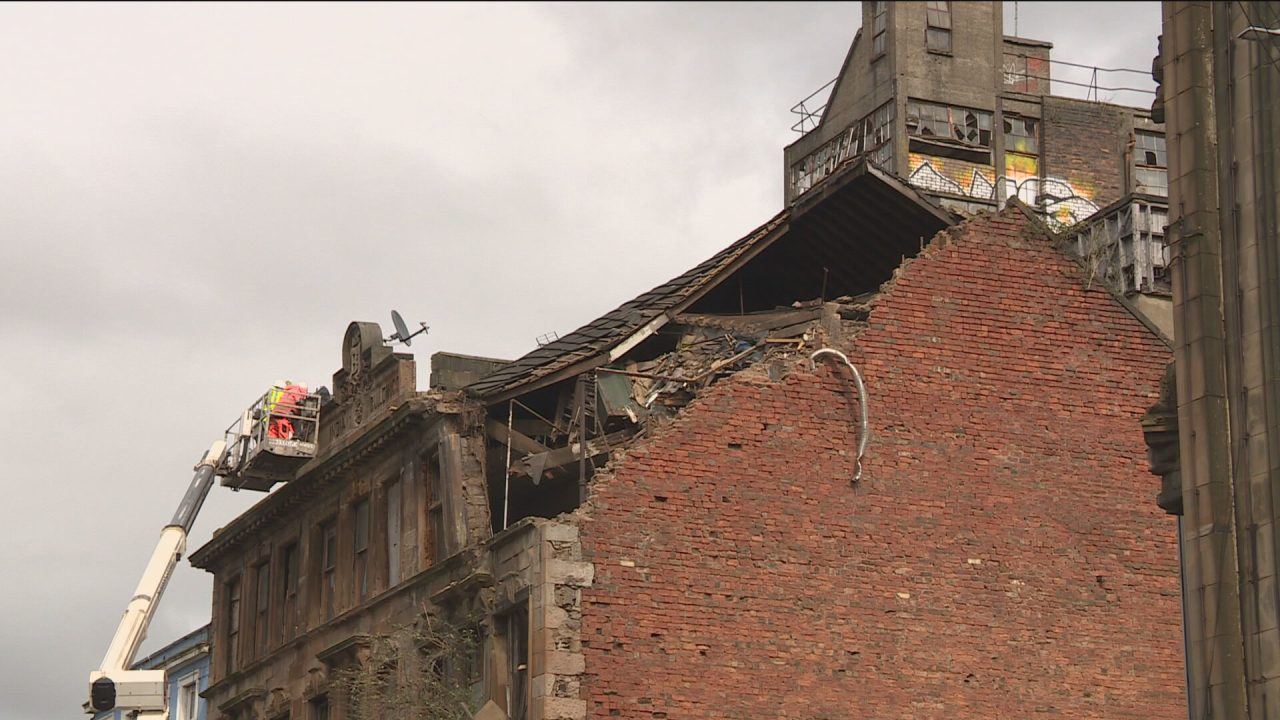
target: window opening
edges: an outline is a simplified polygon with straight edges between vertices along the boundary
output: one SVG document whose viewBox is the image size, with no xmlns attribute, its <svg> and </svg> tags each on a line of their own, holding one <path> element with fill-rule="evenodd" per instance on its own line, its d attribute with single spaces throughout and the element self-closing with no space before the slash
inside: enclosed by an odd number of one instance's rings
<svg viewBox="0 0 1280 720">
<path fill-rule="evenodd" d="M 354 523 L 354 586 L 357 596 L 357 601 L 362 601 L 367 598 L 369 585 L 369 564 L 370 510 L 368 497 L 356 502 L 353 509 Z"/>
<path fill-rule="evenodd" d="M 832 173 L 846 159 L 864 154 L 868 159 L 884 169 L 892 171 L 892 131 L 895 114 L 894 104 L 890 101 L 848 127 L 844 132 L 828 141 L 793 166 L 790 172 L 790 181 L 794 191 L 797 195 L 806 191 L 823 178 Z"/>
<path fill-rule="evenodd" d="M 227 672 L 231 672 L 237 669 L 239 659 L 237 650 L 239 641 L 241 614 L 241 593 L 240 578 L 238 577 L 228 582 L 227 589 L 226 622 L 227 622 L 226 663 Z"/>
<path fill-rule="evenodd" d="M 321 606 L 323 620 L 327 620 L 333 618 L 335 607 L 336 585 L 336 560 L 337 544 L 336 523 L 331 520 L 321 526 Z"/>
<path fill-rule="evenodd" d="M 180 681 L 177 706 L 176 720 L 197 720 L 198 708 L 198 673 L 194 673 Z"/>
<path fill-rule="evenodd" d="M 265 655 L 268 645 L 268 637 L 270 626 L 268 610 L 269 610 L 270 588 L 270 566 L 268 562 L 263 562 L 257 566 L 255 574 L 255 590 L 256 598 L 254 626 L 255 638 L 255 651 L 258 657 Z"/>
<path fill-rule="evenodd" d="M 873 59 L 878 58 L 886 53 L 887 19 L 887 7 L 888 3 L 884 0 L 875 0 L 873 8 L 873 50 L 872 55 Z"/>
<path fill-rule="evenodd" d="M 387 555 L 387 581 L 388 587 L 394 586 L 400 582 L 400 555 L 402 504 L 401 483 L 397 480 L 388 483 L 385 489 L 386 507 Z"/>
<path fill-rule="evenodd" d="M 946 0 L 928 0 L 926 4 L 927 25 L 926 34 L 926 47 L 929 52 L 947 54 L 952 54 L 951 15 L 949 4 Z"/>
<path fill-rule="evenodd" d="M 327 695 L 323 695 L 312 699 L 309 703 L 309 720 L 329 720 L 330 713 L 329 710 L 329 704 Z"/>
<path fill-rule="evenodd" d="M 437 561 L 443 557 L 445 543 L 442 487 L 437 458 L 433 456 L 424 463 L 424 486 L 427 511 L 427 529 L 428 545 L 424 554 L 429 564 Z"/>
<path fill-rule="evenodd" d="M 528 670 L 528 610 L 527 605 L 522 604 L 504 617 L 505 638 L 507 645 L 507 714 L 511 720 L 527 720 Z"/>
<path fill-rule="evenodd" d="M 1138 130 L 1135 134 L 1134 159 L 1134 192 L 1164 196 L 1168 194 L 1166 138 L 1163 134 Z"/>
<path fill-rule="evenodd" d="M 293 639 L 296 630 L 297 616 L 297 597 L 299 564 L 298 547 L 296 543 L 291 543 L 283 548 L 281 555 L 281 567 L 283 571 L 281 607 L 282 640 L 287 641 Z"/>
<path fill-rule="evenodd" d="M 1033 118 L 1027 118 L 1011 114 L 1005 114 L 1003 122 L 1006 150 L 1032 155 L 1038 154 L 1038 121 Z"/>
<path fill-rule="evenodd" d="M 991 144 L 991 126 L 992 114 L 984 111 L 913 100 L 907 102 L 907 114 L 906 123 L 909 134 L 924 138 L 945 140 L 958 142 L 979 147 L 989 148 Z"/>
</svg>

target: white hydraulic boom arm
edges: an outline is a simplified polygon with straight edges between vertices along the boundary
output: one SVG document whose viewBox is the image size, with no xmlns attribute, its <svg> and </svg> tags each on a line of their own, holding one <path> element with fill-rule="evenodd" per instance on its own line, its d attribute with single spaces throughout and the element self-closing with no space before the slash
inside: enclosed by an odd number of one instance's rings
<svg viewBox="0 0 1280 720">
<path fill-rule="evenodd" d="M 90 674 L 90 691 L 89 708 L 97 712 L 119 708 L 139 718 L 164 718 L 166 714 L 164 670 L 130 670 L 138 649 L 144 639 L 161 597 L 177 564 L 185 552 L 189 532 L 198 513 L 226 456 L 228 444 L 220 440 L 214 442 L 196 466 L 194 476 L 171 522 L 162 529 L 159 540 L 119 624 L 99 669 Z"/>
</svg>

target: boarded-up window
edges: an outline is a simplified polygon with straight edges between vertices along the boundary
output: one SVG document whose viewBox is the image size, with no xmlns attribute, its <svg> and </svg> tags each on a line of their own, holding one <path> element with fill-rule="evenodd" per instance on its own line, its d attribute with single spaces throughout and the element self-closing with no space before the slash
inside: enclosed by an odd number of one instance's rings
<svg viewBox="0 0 1280 720">
<path fill-rule="evenodd" d="M 929 52 L 948 54 L 952 53 L 952 30 L 951 15 L 949 4 L 946 0 L 928 0 L 926 4 L 927 23 L 926 36 L 926 45 Z"/>
<path fill-rule="evenodd" d="M 362 601 L 368 597 L 369 581 L 370 510 L 369 502 L 367 498 L 355 502 L 353 510 L 354 543 L 354 587 L 358 601 Z"/>
<path fill-rule="evenodd" d="M 873 38 L 872 59 L 877 58 L 885 54 L 887 41 L 887 7 L 888 3 L 883 0 L 875 0 L 873 7 Z"/>
<path fill-rule="evenodd" d="M 239 660 L 238 650 L 240 639 L 241 609 L 241 585 L 240 578 L 236 577 L 226 584 L 226 591 L 225 620 L 227 629 L 226 634 L 226 670 L 229 674 L 238 668 Z"/>
<path fill-rule="evenodd" d="M 254 643 L 256 656 L 261 657 L 266 654 L 270 624 L 269 617 L 270 583 L 270 566 L 268 562 L 263 562 L 256 567 L 255 574 L 255 586 Z"/>
<path fill-rule="evenodd" d="M 400 557 L 402 505 L 401 483 L 397 480 L 387 484 L 385 489 L 386 509 L 387 555 L 387 581 L 388 587 L 393 586 L 399 582 L 401 570 L 400 563 Z"/>
<path fill-rule="evenodd" d="M 430 456 L 423 464 L 423 484 L 427 526 L 426 532 L 427 546 L 422 554 L 426 560 L 426 564 L 430 564 L 444 557 L 446 552 L 442 486 L 437 456 Z"/>
<path fill-rule="evenodd" d="M 296 543 L 291 543 L 282 549 L 280 559 L 281 577 L 281 615 L 282 641 L 289 641 L 295 636 L 297 627 L 297 609 L 299 560 L 298 547 Z"/>
<path fill-rule="evenodd" d="M 336 522 L 331 520 L 321 524 L 320 529 L 321 585 L 320 589 L 321 601 L 321 615 L 324 620 L 332 619 L 335 611 L 336 583 L 336 563 L 337 545 Z"/>
</svg>

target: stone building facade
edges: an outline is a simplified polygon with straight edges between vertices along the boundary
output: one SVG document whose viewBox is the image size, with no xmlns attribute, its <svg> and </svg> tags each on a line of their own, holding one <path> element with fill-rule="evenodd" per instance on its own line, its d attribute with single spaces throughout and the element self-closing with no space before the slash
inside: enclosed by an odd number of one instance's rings
<svg viewBox="0 0 1280 720">
<path fill-rule="evenodd" d="M 1277 62 L 1275 2 L 1163 2 L 1162 48 L 1153 68 L 1163 94 L 1155 107 L 1167 117 L 1170 141 L 1170 237 L 1176 252 L 1173 268 L 1175 361 L 1165 384 L 1162 401 L 1144 422 L 1153 450 L 1153 471 L 1163 476 L 1160 505 L 1178 517 L 1186 614 L 1189 719 L 1236 718 L 1247 720 L 1276 717 L 1280 703 L 1280 498 L 1280 163 L 1277 156 L 1280 134 L 1280 67 Z"/>
</svg>

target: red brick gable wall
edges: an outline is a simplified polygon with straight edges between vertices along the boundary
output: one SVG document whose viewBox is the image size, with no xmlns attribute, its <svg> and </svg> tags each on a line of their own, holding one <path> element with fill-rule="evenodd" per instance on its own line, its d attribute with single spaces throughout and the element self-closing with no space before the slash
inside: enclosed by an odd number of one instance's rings
<svg viewBox="0 0 1280 720">
<path fill-rule="evenodd" d="M 1156 508 L 1138 417 L 1152 402 L 1169 352 L 1103 290 L 1087 290 L 1076 264 L 1030 232 L 1020 211 L 1008 210 L 955 228 L 905 267 L 876 304 L 869 327 L 844 347 L 862 370 L 870 392 L 871 435 L 861 484 L 851 486 L 854 411 L 843 369 L 797 370 L 778 383 L 747 370 L 717 384 L 597 479 L 581 523 L 584 555 L 596 563 L 594 586 L 582 591 L 583 695 L 591 718 L 1176 718 L 1185 717 L 1175 523 Z"/>
</svg>

